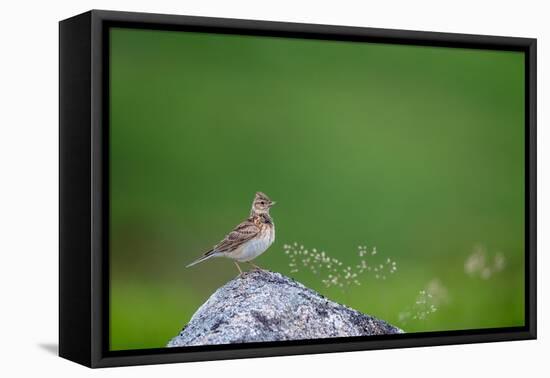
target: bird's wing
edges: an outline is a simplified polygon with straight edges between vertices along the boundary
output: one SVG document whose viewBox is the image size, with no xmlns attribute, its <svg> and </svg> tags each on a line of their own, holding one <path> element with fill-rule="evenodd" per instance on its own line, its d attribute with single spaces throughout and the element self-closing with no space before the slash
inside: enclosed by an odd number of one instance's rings
<svg viewBox="0 0 550 378">
<path fill-rule="evenodd" d="M 260 233 L 260 229 L 250 218 L 237 226 L 218 244 L 213 248 L 214 251 L 219 252 L 230 252 L 238 248 L 239 246 L 252 239 Z"/>
</svg>

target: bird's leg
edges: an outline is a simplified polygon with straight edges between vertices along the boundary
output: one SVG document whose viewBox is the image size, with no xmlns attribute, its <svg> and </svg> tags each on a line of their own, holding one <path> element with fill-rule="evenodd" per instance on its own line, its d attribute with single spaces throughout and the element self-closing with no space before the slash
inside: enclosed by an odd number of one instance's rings
<svg viewBox="0 0 550 378">
<path fill-rule="evenodd" d="M 235 260 L 234 262 L 240 273 L 240 277 L 243 277 L 243 273 L 239 265 Z"/>
<path fill-rule="evenodd" d="M 255 264 L 250 261 L 247 262 L 254 267 L 256 269 L 260 271 L 264 271 L 264 269 Z"/>
</svg>

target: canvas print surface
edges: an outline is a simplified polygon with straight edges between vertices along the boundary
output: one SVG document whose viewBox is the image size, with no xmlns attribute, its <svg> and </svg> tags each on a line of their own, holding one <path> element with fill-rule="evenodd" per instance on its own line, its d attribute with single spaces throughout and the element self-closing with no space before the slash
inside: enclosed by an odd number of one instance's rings
<svg viewBox="0 0 550 378">
<path fill-rule="evenodd" d="M 517 52 L 171 31 L 113 28 L 110 32 L 109 155 L 110 159 L 109 276 L 109 349 L 122 350 L 372 335 L 524 326 L 525 307 L 525 139 L 524 54 Z"/>
</svg>

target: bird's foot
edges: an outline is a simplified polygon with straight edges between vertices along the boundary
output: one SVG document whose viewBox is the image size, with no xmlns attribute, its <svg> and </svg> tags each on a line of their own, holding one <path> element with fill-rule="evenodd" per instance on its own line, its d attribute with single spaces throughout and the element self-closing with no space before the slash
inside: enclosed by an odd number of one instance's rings
<svg viewBox="0 0 550 378">
<path fill-rule="evenodd" d="M 235 260 L 234 262 L 239 271 L 239 276 L 237 277 L 241 278 L 244 278 L 244 274 L 239 265 Z"/>
</svg>

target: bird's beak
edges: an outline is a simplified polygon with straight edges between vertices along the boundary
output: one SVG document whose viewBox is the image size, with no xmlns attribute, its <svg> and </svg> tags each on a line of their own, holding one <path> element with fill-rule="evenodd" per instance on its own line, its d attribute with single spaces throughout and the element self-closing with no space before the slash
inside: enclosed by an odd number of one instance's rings
<svg viewBox="0 0 550 378">
<path fill-rule="evenodd" d="M 271 201 L 270 207 L 276 204 L 276 201 Z"/>
</svg>

